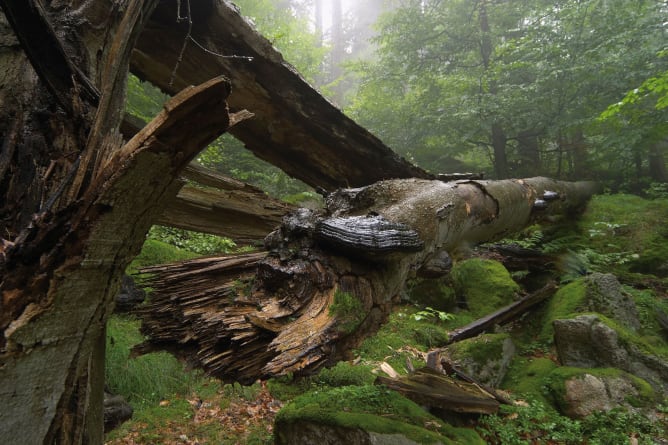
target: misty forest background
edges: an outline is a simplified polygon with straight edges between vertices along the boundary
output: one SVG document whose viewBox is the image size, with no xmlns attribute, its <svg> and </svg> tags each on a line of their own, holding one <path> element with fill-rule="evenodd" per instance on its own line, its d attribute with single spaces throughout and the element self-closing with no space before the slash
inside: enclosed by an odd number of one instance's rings
<svg viewBox="0 0 668 445">
<path fill-rule="evenodd" d="M 668 1 L 651 0 L 364 0 L 237 0 L 240 10 L 304 77 L 336 105 L 406 159 L 433 173 L 483 172 L 488 179 L 520 178 L 540 175 L 567 180 L 595 180 L 602 185 L 607 195 L 595 198 L 579 232 L 554 240 L 541 228 L 533 227 L 513 241 L 527 247 L 566 252 L 560 278 L 565 283 L 590 270 L 612 271 L 623 277 L 624 285 L 642 283 L 644 302 L 665 300 L 667 247 L 654 244 L 665 243 L 665 234 L 648 232 L 665 224 L 668 181 L 665 159 L 668 148 Z M 271 421 L 275 412 L 268 400 L 277 394 L 289 399 L 291 390 L 276 382 L 270 397 L 264 387 L 219 386 L 208 380 L 186 374 L 165 353 L 127 362 L 120 344 L 141 342 L 135 319 L 117 316 L 110 322 L 108 381 L 135 404 L 135 420 L 111 434 L 114 443 L 156 442 L 171 443 L 169 437 L 180 437 L 183 444 L 195 434 L 219 443 L 265 443 L 271 443 Z M 233 136 L 225 135 L 209 146 L 196 160 L 204 166 L 258 186 L 273 196 L 302 205 L 320 198 L 312 189 L 251 155 Z M 241 247 L 226 239 L 155 225 L 143 252 L 131 268 L 204 254 L 230 252 Z M 238 425 L 240 414 L 221 420 L 234 426 L 216 432 L 174 426 L 192 419 L 193 387 L 203 398 L 218 393 L 220 411 L 249 402 L 263 419 Z M 147 121 L 158 113 L 167 96 L 131 75 L 127 103 L 128 112 Z M 437 322 L 440 311 L 402 308 L 390 320 L 392 335 L 415 328 L 424 318 Z M 550 413 L 545 421 L 572 434 L 574 444 L 581 438 L 583 428 Z M 519 429 L 488 421 L 489 437 L 519 436 Z M 533 405 L 530 412 L 516 414 L 514 419 L 535 421 L 547 412 Z M 614 425 L 598 418 L 597 431 L 611 430 L 631 420 L 617 417 Z M 376 343 L 388 342 L 399 349 L 406 338 L 387 337 Z M 338 367 L 320 380 L 355 372 Z M 655 255 L 637 255 L 642 239 Z M 372 356 L 373 339 L 360 350 L 363 357 Z M 133 382 L 132 372 L 143 365 L 147 370 Z M 152 367 L 162 369 L 160 378 L 147 374 Z M 163 242 L 182 249 L 171 252 Z M 181 397 L 165 400 L 180 390 Z"/>
</svg>

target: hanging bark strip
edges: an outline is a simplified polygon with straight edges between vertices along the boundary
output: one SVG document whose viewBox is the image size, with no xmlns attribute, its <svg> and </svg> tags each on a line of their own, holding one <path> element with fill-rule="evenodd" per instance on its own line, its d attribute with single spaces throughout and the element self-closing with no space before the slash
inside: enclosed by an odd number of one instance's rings
<svg viewBox="0 0 668 445">
<path fill-rule="evenodd" d="M 144 332 L 150 339 L 140 350 L 168 349 L 223 380 L 251 383 L 257 379 L 290 373 L 310 373 L 322 366 L 349 357 L 351 350 L 385 321 L 406 279 L 434 257 L 457 249 L 460 244 L 499 239 L 539 219 L 571 217 L 584 205 L 595 189 L 591 183 L 565 183 L 542 178 L 532 178 L 526 180 L 442 182 L 416 179 L 383 181 L 364 188 L 339 190 L 327 198 L 328 210 L 322 214 L 301 208 L 285 218 L 281 227 L 264 240 L 269 254 L 264 258 L 214 260 L 204 268 L 198 262 L 186 262 L 156 270 L 147 284 L 154 289 L 150 304 L 142 314 Z M 238 266 L 239 262 L 248 266 L 237 276 L 226 264 Z M 209 284 L 206 280 L 214 269 L 218 278 Z"/>
</svg>

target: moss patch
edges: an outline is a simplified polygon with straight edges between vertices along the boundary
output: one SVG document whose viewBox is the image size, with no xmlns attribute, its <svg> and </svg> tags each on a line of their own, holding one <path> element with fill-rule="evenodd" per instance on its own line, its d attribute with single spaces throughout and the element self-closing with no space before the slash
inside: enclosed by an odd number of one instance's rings
<svg viewBox="0 0 668 445">
<path fill-rule="evenodd" d="M 395 307 L 387 323 L 383 325 L 376 335 L 366 338 L 356 352 L 364 361 L 372 363 L 386 361 L 398 372 L 405 373 L 406 358 L 410 358 L 415 363 L 416 357 L 409 352 L 413 348 L 424 351 L 429 348 L 441 346 L 447 341 L 447 330 L 452 328 L 452 323 L 456 323 L 455 320 L 440 324 L 435 324 L 427 320 L 416 320 L 411 316 L 419 310 L 413 306 Z"/>
<path fill-rule="evenodd" d="M 570 283 L 558 290 L 556 294 L 551 298 L 545 312 L 542 330 L 539 337 L 539 341 L 548 343 L 552 341 L 554 330 L 552 324 L 554 320 L 566 318 L 584 308 L 587 289 L 584 277 Z"/>
<path fill-rule="evenodd" d="M 131 263 L 126 271 L 130 274 L 135 274 L 140 268 L 153 265 L 162 264 L 190 259 L 199 256 L 195 253 L 184 250 L 158 240 L 147 239 L 144 244 L 139 254 Z"/>
<path fill-rule="evenodd" d="M 453 427 L 428 413 L 411 401 L 384 387 L 367 385 L 368 386 L 351 386 L 307 393 L 295 399 L 283 408 L 276 417 L 276 429 L 280 430 L 280 423 L 292 423 L 302 421 L 348 428 L 357 428 L 383 434 L 401 434 L 419 443 L 468 444 L 484 443 L 474 430 Z"/>
<path fill-rule="evenodd" d="M 512 362 L 501 385 L 502 388 L 513 392 L 516 397 L 521 397 L 541 402 L 545 406 L 553 409 L 554 401 L 549 397 L 545 387 L 545 379 L 558 365 L 548 358 L 534 358 L 516 357 Z"/>
<path fill-rule="evenodd" d="M 346 334 L 354 331 L 360 324 L 366 315 L 362 303 L 357 297 L 350 293 L 337 290 L 335 293 L 333 302 L 329 308 L 329 314 L 339 319 L 338 328 Z"/>
<path fill-rule="evenodd" d="M 457 294 L 465 299 L 469 309 L 475 317 L 481 317 L 513 302 L 520 289 L 518 284 L 514 282 L 510 274 L 501 263 L 492 260 L 475 258 L 456 263 L 451 271 L 451 275 Z"/>
</svg>

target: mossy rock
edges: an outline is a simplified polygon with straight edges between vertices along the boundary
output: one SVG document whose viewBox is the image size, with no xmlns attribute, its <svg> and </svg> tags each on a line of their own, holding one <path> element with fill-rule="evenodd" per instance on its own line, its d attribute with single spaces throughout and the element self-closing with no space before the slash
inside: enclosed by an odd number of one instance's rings
<svg viewBox="0 0 668 445">
<path fill-rule="evenodd" d="M 517 356 L 511 363 L 505 376 L 501 384 L 501 388 L 511 391 L 516 398 L 524 398 L 538 401 L 547 408 L 554 409 L 554 402 L 545 391 L 545 386 L 546 378 L 558 365 L 550 359 L 545 357 L 535 358 L 529 358 Z"/>
<path fill-rule="evenodd" d="M 464 372 L 486 385 L 493 387 L 498 387 L 503 379 L 515 352 L 515 347 L 509 334 L 485 334 L 458 342 L 448 346 L 447 350 L 450 356 Z"/>
<path fill-rule="evenodd" d="M 657 390 L 668 395 L 668 358 L 665 348 L 656 348 L 645 341 L 641 336 L 610 319 L 600 314 L 573 314 L 570 318 L 554 320 L 555 340 L 560 362 L 568 366 L 573 366 L 581 368 L 600 367 L 614 367 L 643 378 Z"/>
<path fill-rule="evenodd" d="M 596 412 L 612 410 L 618 408 L 632 408 L 653 406 L 658 401 L 658 396 L 649 383 L 642 379 L 616 368 L 589 368 L 557 367 L 545 379 L 547 387 L 562 413 L 572 418 L 583 418 Z"/>
<path fill-rule="evenodd" d="M 333 435 L 345 437 L 349 444 L 360 443 L 374 443 L 360 432 L 369 432 L 388 440 L 401 440 L 393 443 L 444 444 L 484 444 L 477 433 L 470 429 L 454 427 L 433 416 L 411 401 L 382 386 L 350 386 L 320 391 L 312 391 L 296 398 L 285 406 L 276 416 L 274 432 L 277 444 L 295 444 L 293 434 L 300 434 L 306 429 L 313 429 L 320 425 L 325 427 L 325 431 L 311 431 L 309 438 L 298 436 L 303 441 L 317 439 L 317 443 L 339 443 L 325 440 Z"/>
<path fill-rule="evenodd" d="M 554 331 L 552 327 L 554 320 L 566 318 L 575 313 L 595 312 L 600 313 L 631 330 L 638 330 L 641 326 L 633 298 L 621 285 L 614 275 L 608 274 L 595 273 L 588 276 L 582 277 L 570 283 L 558 290 L 556 294 L 551 298 L 546 310 L 540 340 L 546 343 L 550 342 Z"/>
<path fill-rule="evenodd" d="M 464 298 L 469 309 L 475 317 L 481 317 L 512 303 L 516 298 L 520 288 L 518 284 L 514 282 L 508 270 L 499 262 L 487 259 L 472 258 L 455 264 L 451 272 L 451 276 L 458 296 Z"/>
</svg>

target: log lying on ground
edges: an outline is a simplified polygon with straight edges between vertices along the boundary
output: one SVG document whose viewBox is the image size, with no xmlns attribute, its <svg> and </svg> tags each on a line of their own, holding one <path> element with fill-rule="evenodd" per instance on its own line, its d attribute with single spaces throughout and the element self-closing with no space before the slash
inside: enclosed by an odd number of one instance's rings
<svg viewBox="0 0 668 445">
<path fill-rule="evenodd" d="M 424 367 L 405 377 L 395 378 L 389 378 L 381 376 L 377 377 L 376 384 L 381 384 L 400 393 L 418 404 L 433 408 L 461 413 L 493 414 L 498 411 L 499 403 L 494 396 L 475 384 L 457 380 L 432 369 Z"/>
<path fill-rule="evenodd" d="M 157 348 L 168 349 L 223 380 L 249 383 L 261 378 L 291 373 L 309 373 L 328 363 L 349 357 L 350 351 L 385 321 L 407 278 L 433 257 L 454 250 L 461 244 L 499 239 L 538 219 L 572 217 L 584 205 L 595 189 L 591 183 L 564 183 L 542 178 L 524 180 L 443 182 L 415 179 L 383 181 L 364 188 L 339 190 L 327 197 L 327 211 L 320 213 L 301 208 L 285 218 L 281 227 L 265 240 L 267 252 L 251 257 L 208 259 L 205 268 L 197 260 L 150 270 L 153 274 L 147 284 L 154 289 L 150 305 L 142 312 L 144 334 L 150 338 L 141 351 Z"/>
<path fill-rule="evenodd" d="M 505 324 L 515 319 L 526 312 L 530 308 L 547 299 L 553 295 L 557 288 L 555 283 L 549 283 L 541 289 L 511 304 L 455 330 L 448 333 L 448 345 L 468 338 L 471 338 L 479 334 L 492 329 L 496 326 Z"/>
<path fill-rule="evenodd" d="M 195 84 L 222 73 L 232 81 L 233 90 L 229 100 L 231 109 L 247 109 L 256 116 L 231 131 L 254 154 L 310 185 L 332 190 L 341 187 L 356 187 L 391 178 L 432 178 L 429 174 L 401 158 L 377 138 L 346 116 L 308 84 L 284 59 L 268 40 L 255 31 L 251 24 L 241 17 L 234 6 L 221 0 L 189 1 L 192 21 L 191 38 L 187 38 L 190 25 L 186 19 L 177 24 L 177 5 L 182 3 L 181 16 L 187 15 L 185 3 L 163 0 L 159 4 L 143 32 L 133 53 L 131 69 L 138 77 L 149 81 L 171 95 L 188 85 Z"/>
</svg>

